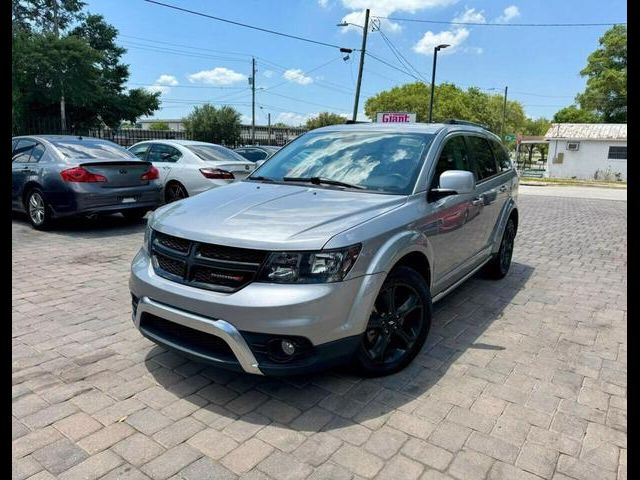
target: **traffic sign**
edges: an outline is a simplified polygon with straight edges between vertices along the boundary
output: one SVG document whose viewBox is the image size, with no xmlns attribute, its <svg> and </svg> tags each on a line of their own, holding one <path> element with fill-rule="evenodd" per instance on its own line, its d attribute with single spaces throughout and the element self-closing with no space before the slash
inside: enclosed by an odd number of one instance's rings
<svg viewBox="0 0 640 480">
<path fill-rule="evenodd" d="M 512 141 L 516 139 L 516 138 L 515 134 L 506 134 L 504 137 L 505 141 Z"/>
</svg>

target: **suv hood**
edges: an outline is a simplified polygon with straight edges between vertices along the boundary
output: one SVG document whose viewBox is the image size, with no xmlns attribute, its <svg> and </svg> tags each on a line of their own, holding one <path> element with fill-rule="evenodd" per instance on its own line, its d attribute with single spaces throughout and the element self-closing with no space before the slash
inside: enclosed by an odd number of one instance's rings
<svg viewBox="0 0 640 480">
<path fill-rule="evenodd" d="M 335 235 L 405 203 L 407 197 L 401 196 L 348 191 L 312 187 L 251 182 L 237 182 L 226 186 L 214 188 L 195 196 L 162 207 L 155 212 L 151 222 L 152 228 L 167 234 L 202 242 L 238 247 L 271 250 L 319 250 Z"/>
</svg>

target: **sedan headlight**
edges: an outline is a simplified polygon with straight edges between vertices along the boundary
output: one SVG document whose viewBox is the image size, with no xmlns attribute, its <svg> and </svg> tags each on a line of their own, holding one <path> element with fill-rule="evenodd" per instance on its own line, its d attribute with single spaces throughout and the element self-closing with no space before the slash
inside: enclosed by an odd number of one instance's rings
<svg viewBox="0 0 640 480">
<path fill-rule="evenodd" d="M 342 281 L 354 264 L 361 250 L 361 245 L 357 244 L 343 249 L 327 250 L 315 252 L 275 252 L 270 254 L 259 276 L 261 282 L 294 284 L 305 283 L 325 283 Z"/>
</svg>

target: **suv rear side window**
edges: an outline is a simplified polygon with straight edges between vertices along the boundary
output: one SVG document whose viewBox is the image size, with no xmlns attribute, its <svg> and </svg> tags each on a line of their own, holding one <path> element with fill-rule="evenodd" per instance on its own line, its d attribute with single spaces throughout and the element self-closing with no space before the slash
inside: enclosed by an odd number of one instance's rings
<svg viewBox="0 0 640 480">
<path fill-rule="evenodd" d="M 37 143 L 33 140 L 25 139 L 20 139 L 15 147 L 13 151 L 12 162 L 21 163 L 25 163 L 29 162 L 32 150 L 33 150 Z"/>
<path fill-rule="evenodd" d="M 469 171 L 474 173 L 469 157 L 467 147 L 463 135 L 457 135 L 448 140 L 441 152 L 437 163 L 436 168 L 432 182 L 431 188 L 439 188 L 439 180 L 440 176 L 444 171 L 453 170 L 460 170 Z"/>
<path fill-rule="evenodd" d="M 467 136 L 466 139 L 468 143 L 470 151 L 473 153 L 473 157 L 475 161 L 476 170 L 479 181 L 490 177 L 496 175 L 498 171 L 491 147 L 486 139 L 478 136 Z"/>
<path fill-rule="evenodd" d="M 494 155 L 498 163 L 499 172 L 503 172 L 511 170 L 513 167 L 508 153 L 505 147 L 501 143 L 494 140 L 490 140 L 491 145 L 493 149 Z"/>
</svg>

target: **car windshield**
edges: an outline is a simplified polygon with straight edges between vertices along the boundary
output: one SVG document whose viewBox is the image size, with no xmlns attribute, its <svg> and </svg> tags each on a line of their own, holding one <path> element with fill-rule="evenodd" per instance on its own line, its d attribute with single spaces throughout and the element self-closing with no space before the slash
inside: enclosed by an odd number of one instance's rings
<svg viewBox="0 0 640 480">
<path fill-rule="evenodd" d="M 208 161 L 221 161 L 230 162 L 237 161 L 246 162 L 246 159 L 237 153 L 224 147 L 215 145 L 185 145 L 186 148 L 194 153 L 203 160 Z"/>
<path fill-rule="evenodd" d="M 326 184 L 328 188 L 340 188 L 340 184 L 331 186 L 328 182 L 340 182 L 351 185 L 360 190 L 366 190 L 392 194 L 408 194 L 412 191 L 422 163 L 423 154 L 431 142 L 434 136 L 430 134 L 384 132 L 334 131 L 332 132 L 308 133 L 300 137 L 281 150 L 252 174 L 248 179 L 283 182 L 295 182 L 296 178 L 320 185 Z"/>
<path fill-rule="evenodd" d="M 85 140 L 62 139 L 58 140 L 49 140 L 65 157 L 72 159 L 118 160 L 127 160 L 136 159 L 138 158 L 126 149 L 114 143 L 105 141 Z"/>
</svg>

